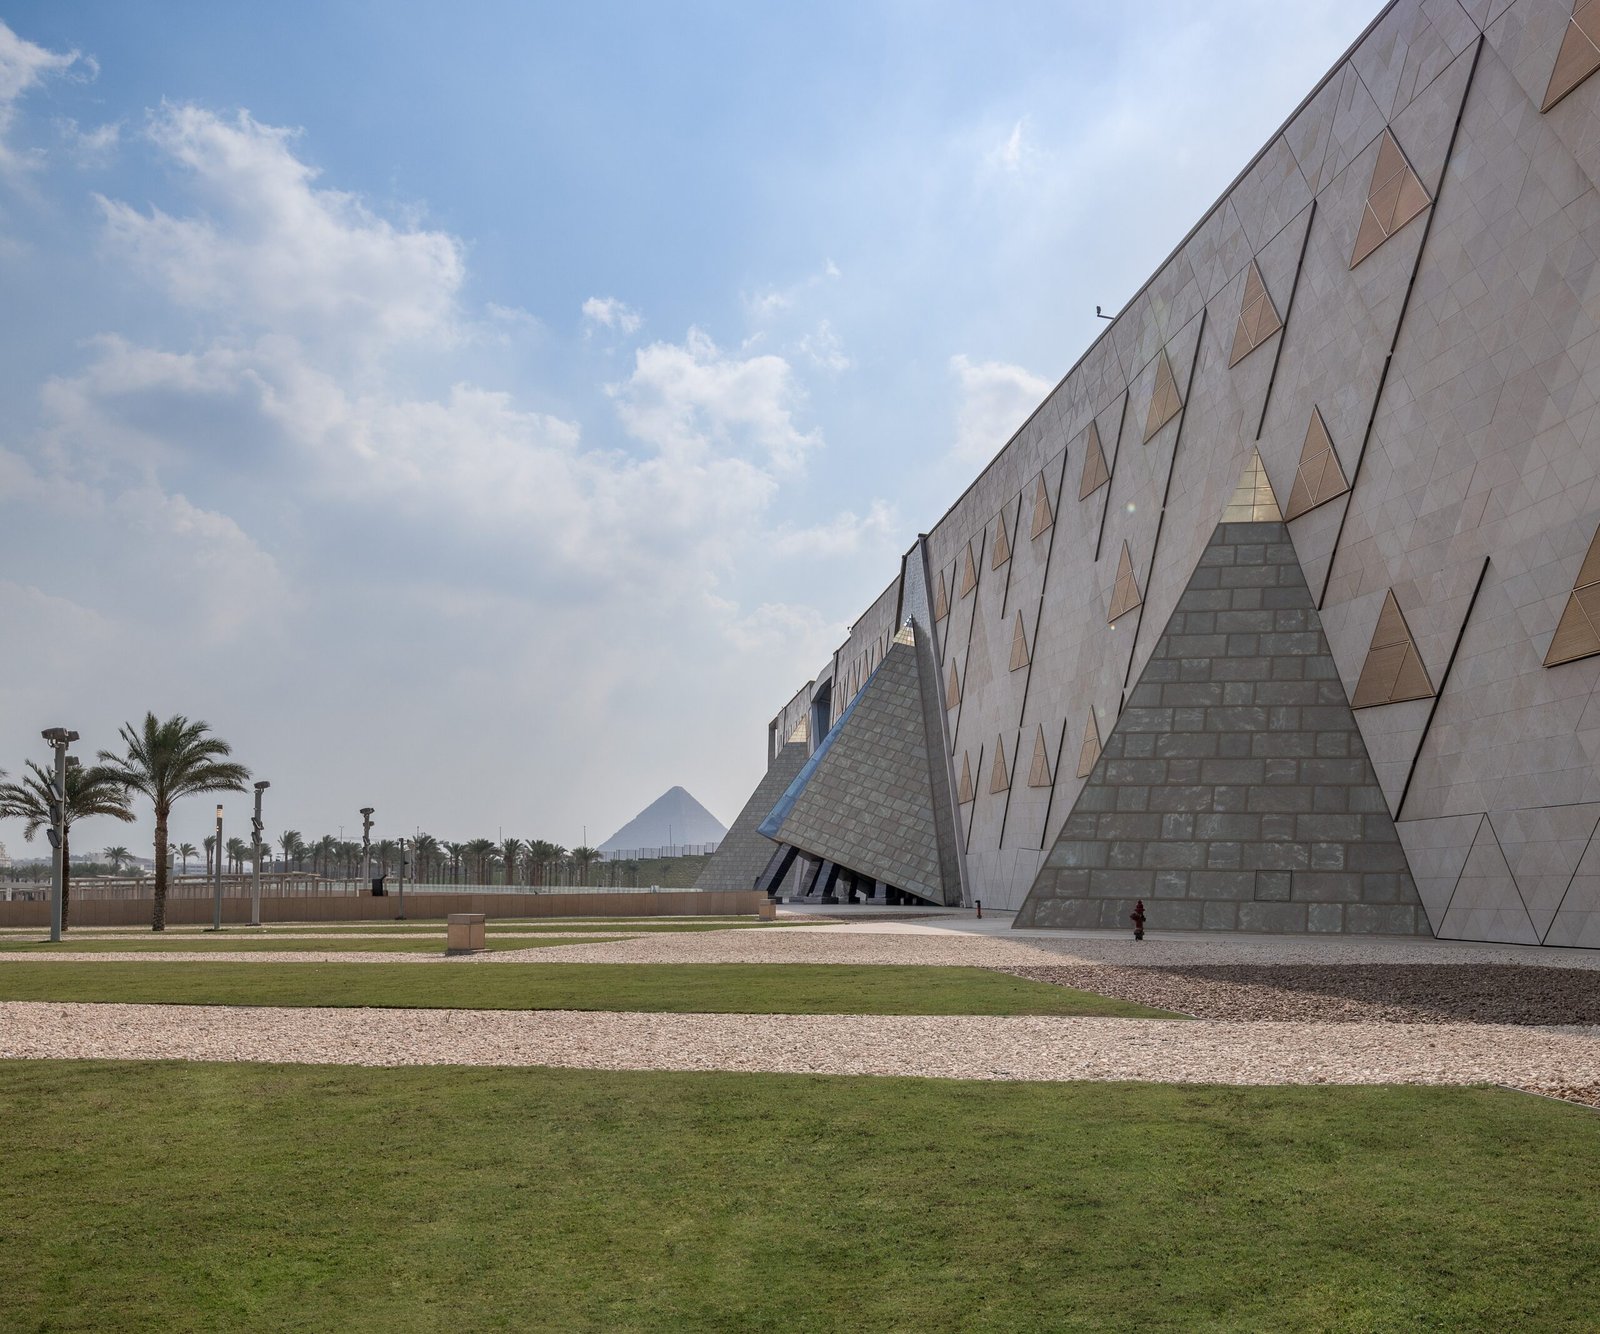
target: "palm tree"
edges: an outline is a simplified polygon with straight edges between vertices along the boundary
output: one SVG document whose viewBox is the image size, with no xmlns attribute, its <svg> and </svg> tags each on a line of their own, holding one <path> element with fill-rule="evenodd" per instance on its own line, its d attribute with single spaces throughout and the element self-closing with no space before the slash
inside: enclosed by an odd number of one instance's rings
<svg viewBox="0 0 1600 1334">
<path fill-rule="evenodd" d="M 249 855 L 250 849 L 243 839 L 236 836 L 228 839 L 225 845 L 227 857 L 227 867 L 230 873 L 236 870 L 242 873 L 244 864 Z"/>
<path fill-rule="evenodd" d="M 582 846 L 572 849 L 570 856 L 572 862 L 579 872 L 580 876 L 580 884 L 586 886 L 588 882 L 588 869 L 591 865 L 600 860 L 600 854 L 597 849 L 586 846 Z"/>
<path fill-rule="evenodd" d="M 132 857 L 128 849 L 122 846 L 111 846 L 102 850 L 102 856 L 111 866 L 113 873 L 119 873 L 126 864 L 132 861 Z"/>
<path fill-rule="evenodd" d="M 209 792 L 242 791 L 250 773 L 246 766 L 227 760 L 232 748 L 223 739 L 210 734 L 209 725 L 177 714 L 162 723 L 150 712 L 139 729 L 125 723 L 119 733 L 127 752 L 120 756 L 103 750 L 98 756 L 126 787 L 151 799 L 154 810 L 156 863 L 152 931 L 164 931 L 167 887 L 167 860 L 164 854 L 168 841 L 168 824 L 174 803 L 182 797 Z"/>
<path fill-rule="evenodd" d="M 439 840 L 430 834 L 418 832 L 413 844 L 416 867 L 416 878 L 420 883 L 428 880 L 432 864 L 442 850 Z"/>
<path fill-rule="evenodd" d="M 393 839 L 382 839 L 375 845 L 373 850 L 377 856 L 380 876 L 388 877 L 390 860 L 398 857 L 398 846 Z"/>
<path fill-rule="evenodd" d="M 477 867 L 475 884 L 487 884 L 489 877 L 488 868 L 490 859 L 495 851 L 495 845 L 492 840 L 485 838 L 476 838 L 466 844 L 464 851 L 467 856 L 473 859 L 473 864 Z"/>
<path fill-rule="evenodd" d="M 550 865 L 565 855 L 565 849 L 558 845 L 545 840 L 529 840 L 527 845 L 530 864 L 530 884 L 544 885 Z"/>
<path fill-rule="evenodd" d="M 207 834 L 203 839 L 203 844 L 207 859 L 206 870 L 206 876 L 208 880 L 213 876 L 213 855 L 215 850 L 216 838 L 215 834 Z"/>
<path fill-rule="evenodd" d="M 504 872 L 504 883 L 508 888 L 514 883 L 517 860 L 523 849 L 522 841 L 514 837 L 501 840 L 500 849 L 500 855 Z"/>
<path fill-rule="evenodd" d="M 187 876 L 187 868 L 190 859 L 199 854 L 193 843 L 185 842 L 178 845 L 177 854 L 181 860 L 183 874 Z"/>
<path fill-rule="evenodd" d="M 119 777 L 103 766 L 86 767 L 69 757 L 65 779 L 65 799 L 62 812 L 62 925 L 65 930 L 69 922 L 70 896 L 70 830 L 73 822 L 84 817 L 104 816 L 130 822 L 135 818 L 128 805 L 128 791 Z M 0 818 L 14 818 L 24 821 L 24 838 L 30 842 L 40 828 L 52 825 L 54 777 L 36 763 L 28 761 L 29 773 L 19 781 L 0 784 Z"/>
<path fill-rule="evenodd" d="M 303 848 L 303 837 L 298 830 L 285 830 L 279 837 L 277 841 L 282 852 L 284 864 L 283 868 L 286 873 L 289 869 L 290 858 Z"/>
</svg>

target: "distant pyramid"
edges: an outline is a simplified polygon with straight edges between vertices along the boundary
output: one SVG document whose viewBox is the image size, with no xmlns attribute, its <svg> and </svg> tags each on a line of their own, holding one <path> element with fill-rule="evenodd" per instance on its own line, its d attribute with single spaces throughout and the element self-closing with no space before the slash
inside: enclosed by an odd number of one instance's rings
<svg viewBox="0 0 1600 1334">
<path fill-rule="evenodd" d="M 598 847 L 603 854 L 645 848 L 718 843 L 727 832 L 725 826 L 681 786 L 673 786 Z"/>
</svg>

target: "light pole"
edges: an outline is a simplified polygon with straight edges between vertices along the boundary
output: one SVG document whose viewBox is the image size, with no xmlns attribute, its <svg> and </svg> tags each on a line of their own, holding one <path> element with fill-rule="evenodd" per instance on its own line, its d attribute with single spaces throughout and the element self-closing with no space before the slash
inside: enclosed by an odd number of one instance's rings
<svg viewBox="0 0 1600 1334">
<path fill-rule="evenodd" d="M 373 824 L 372 817 L 375 808 L 367 807 L 360 810 L 363 822 L 362 835 L 362 889 L 359 893 L 370 887 L 370 835 Z"/>
<path fill-rule="evenodd" d="M 216 807 L 216 856 L 214 860 L 214 919 L 211 931 L 220 932 L 222 928 L 222 861 L 224 852 L 223 835 L 223 806 L 219 803 Z"/>
<path fill-rule="evenodd" d="M 398 840 L 399 856 L 399 896 L 397 920 L 405 920 L 404 905 L 404 894 L 407 864 L 406 850 L 407 842 L 403 837 Z"/>
<path fill-rule="evenodd" d="M 261 860 L 263 841 L 262 799 L 264 790 L 270 787 L 270 783 L 264 780 L 254 783 L 254 811 L 252 819 L 253 853 L 253 873 L 251 919 L 251 927 L 261 927 Z"/>
<path fill-rule="evenodd" d="M 57 727 L 44 730 L 41 735 L 52 747 L 54 754 L 54 769 L 50 793 L 51 826 L 47 834 L 52 847 L 52 902 L 50 940 L 57 943 L 61 940 L 66 869 L 65 856 L 67 751 L 71 742 L 79 739 L 78 732 Z"/>
</svg>

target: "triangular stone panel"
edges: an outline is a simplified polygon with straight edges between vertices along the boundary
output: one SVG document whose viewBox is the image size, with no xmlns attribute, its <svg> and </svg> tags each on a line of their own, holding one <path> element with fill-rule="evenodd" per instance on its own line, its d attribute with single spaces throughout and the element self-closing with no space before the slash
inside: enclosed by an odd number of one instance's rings
<svg viewBox="0 0 1600 1334">
<path fill-rule="evenodd" d="M 1559 906 L 1567 894 L 1578 865 L 1600 819 L 1600 802 L 1498 812 L 1489 816 L 1501 849 L 1536 936 L 1542 940 L 1550 929 Z"/>
<path fill-rule="evenodd" d="M 1380 139 L 1378 156 L 1369 186 L 1369 192 L 1350 265 L 1353 270 L 1389 237 L 1421 213 L 1432 202 L 1391 132 L 1385 128 Z"/>
<path fill-rule="evenodd" d="M 1080 749 L 1076 776 L 1080 778 L 1087 777 L 1092 771 L 1102 752 L 1102 746 L 1097 719 L 1092 707 L 1089 711 Z"/>
<path fill-rule="evenodd" d="M 1591 838 L 1579 862 L 1571 882 L 1545 935 L 1543 944 L 1557 946 L 1600 947 L 1600 830 Z"/>
<path fill-rule="evenodd" d="M 1251 458 L 1247 463 L 1234 494 L 1224 511 L 1223 522 L 1273 522 L 1282 519 L 1268 476 L 1258 450 L 1252 450 Z"/>
<path fill-rule="evenodd" d="M 1291 520 L 1348 491 L 1348 483 L 1319 410 L 1314 407 L 1284 517 Z"/>
<path fill-rule="evenodd" d="M 1440 930 L 1483 815 L 1476 813 L 1399 823 L 1397 829 L 1420 897 L 1436 935 Z"/>
<path fill-rule="evenodd" d="M 944 620 L 949 614 L 949 605 L 948 588 L 944 572 L 941 570 L 938 577 L 935 601 L 934 615 L 935 621 Z"/>
<path fill-rule="evenodd" d="M 1272 335 L 1283 327 L 1281 319 L 1268 293 L 1256 262 L 1252 260 L 1247 271 L 1244 292 L 1229 363 L 1231 368 Z"/>
<path fill-rule="evenodd" d="M 916 646 L 897 639 L 882 662 L 760 826 L 761 835 L 817 859 L 849 869 L 938 904 L 960 901 L 960 886 L 947 883 L 934 810 L 934 791 Z M 932 761 L 943 765 L 943 756 L 934 754 Z"/>
<path fill-rule="evenodd" d="M 1600 652 L 1600 529 L 1596 529 L 1544 660 L 1546 668 L 1588 657 Z"/>
<path fill-rule="evenodd" d="M 1600 0 L 1577 0 L 1562 40 L 1540 110 L 1547 112 L 1600 67 Z"/>
<path fill-rule="evenodd" d="M 997 737 L 994 762 L 992 768 L 989 789 L 990 794 L 995 794 L 1009 790 L 1011 780 L 1003 737 Z"/>
<path fill-rule="evenodd" d="M 1009 670 L 1014 672 L 1028 666 L 1031 660 L 1022 613 L 1019 609 L 1015 616 L 1013 636 L 1010 655 Z"/>
<path fill-rule="evenodd" d="M 1036 480 L 1030 535 L 1030 540 L 1038 539 L 1054 524 L 1054 516 L 1050 501 L 1048 487 L 1042 472 Z"/>
<path fill-rule="evenodd" d="M 1096 423 L 1091 421 L 1086 434 L 1085 456 L 1080 479 L 1079 498 L 1080 502 L 1110 481 L 1110 473 Z"/>
<path fill-rule="evenodd" d="M 809 754 L 809 746 L 803 738 L 786 743 L 779 751 L 694 884 L 702 890 L 750 890 L 771 859 L 777 845 L 759 832 L 759 827 L 800 772 Z"/>
<path fill-rule="evenodd" d="M 1043 727 L 1041 723 L 1037 728 L 1028 782 L 1030 787 L 1045 788 L 1052 786 L 1053 776 Z"/>
<path fill-rule="evenodd" d="M 1011 547 L 1005 515 L 1003 511 L 997 516 L 997 529 L 991 555 L 991 569 L 997 570 L 1011 559 Z"/>
<path fill-rule="evenodd" d="M 1166 352 L 1163 348 L 1158 355 L 1157 370 L 1144 433 L 1144 442 L 1148 443 L 1163 426 L 1174 418 L 1184 405 Z"/>
<path fill-rule="evenodd" d="M 960 681 L 956 665 L 953 661 L 950 665 L 945 694 L 945 706 L 947 710 L 956 708 L 961 702 Z"/>
<path fill-rule="evenodd" d="M 1123 615 L 1139 606 L 1143 600 L 1133 569 L 1130 551 L 1125 540 L 1122 547 L 1110 605 L 1108 612 L 1108 623 L 1114 623 Z"/>
<path fill-rule="evenodd" d="M 1504 943 L 1539 944 L 1539 940 L 1487 815 L 1481 821 L 1439 933 L 1443 938 Z"/>
<path fill-rule="evenodd" d="M 1145 901 L 1151 930 L 1194 929 L 1429 936 L 1430 927 L 1284 523 L 1219 523 L 1037 877 L 1014 925 L 1125 929 L 1136 898 Z M 1215 631 L 1225 614 L 1229 633 Z"/>
<path fill-rule="evenodd" d="M 964 553 L 964 563 L 958 597 L 965 598 L 976 588 L 978 577 L 971 544 L 969 540 Z"/>
<path fill-rule="evenodd" d="M 1433 696 L 1434 689 L 1393 591 L 1389 590 L 1385 596 L 1373 637 L 1354 692 L 1352 707 L 1359 709 Z"/>
<path fill-rule="evenodd" d="M 964 805 L 973 801 L 975 793 L 971 774 L 970 755 L 963 751 L 962 770 L 958 788 L 958 803 Z"/>
</svg>

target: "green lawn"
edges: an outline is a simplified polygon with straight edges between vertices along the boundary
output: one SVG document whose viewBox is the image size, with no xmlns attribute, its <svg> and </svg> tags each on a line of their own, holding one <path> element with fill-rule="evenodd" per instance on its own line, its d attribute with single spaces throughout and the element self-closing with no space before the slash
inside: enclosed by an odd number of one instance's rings
<svg viewBox="0 0 1600 1334">
<path fill-rule="evenodd" d="M 7 1328 L 66 1330 L 968 1330 L 1593 1329 L 1600 1320 L 1600 1120 L 1579 1109 L 1494 1090 L 1426 1088 L 1241 1088 L 450 1068 L 382 1069 L 203 1064 L 0 1062 L 0 1281 Z"/>
<path fill-rule="evenodd" d="M 69 939 L 57 944 L 35 941 L 0 941 L 0 952 L 48 955 L 54 953 L 165 953 L 252 952 L 285 953 L 320 951 L 443 954 L 447 944 L 443 931 L 421 939 L 404 936 L 383 938 L 353 936 L 299 940 L 241 933 L 204 936 L 143 935 L 116 939 Z M 557 932 L 545 937 L 527 936 L 520 938 L 486 935 L 485 948 L 489 950 L 521 949 L 596 943 L 604 939 Z"/>
<path fill-rule="evenodd" d="M 0 1001 L 30 1000 L 196 1004 L 582 1010 L 717 1013 L 1008 1015 L 1031 1014 L 1173 1017 L 1131 1003 L 977 968 L 855 965 L 523 964 L 386 965 L 379 963 L 78 962 L 0 963 Z"/>
</svg>

